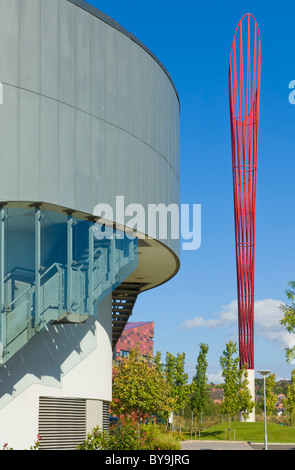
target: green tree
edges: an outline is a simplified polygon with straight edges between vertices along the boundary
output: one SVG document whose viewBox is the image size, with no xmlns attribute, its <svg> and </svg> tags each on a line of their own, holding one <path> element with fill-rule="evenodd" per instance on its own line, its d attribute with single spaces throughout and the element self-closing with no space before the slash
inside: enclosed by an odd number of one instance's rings
<svg viewBox="0 0 295 470">
<path fill-rule="evenodd" d="M 287 391 L 286 396 L 286 397 L 283 401 L 283 405 L 285 408 L 289 416 L 291 424 L 292 427 L 294 425 L 293 424 L 295 416 L 295 369 L 293 369 L 291 373 L 291 383 Z"/>
<path fill-rule="evenodd" d="M 228 414 L 229 424 L 229 429 L 232 417 L 240 412 L 246 418 L 255 406 L 248 388 L 248 384 L 247 363 L 241 368 L 239 368 L 240 357 L 234 357 L 237 352 L 237 345 L 231 341 L 226 344 L 226 348 L 223 352 L 223 354 L 220 359 L 220 363 L 222 368 L 222 375 L 224 379 L 224 399 L 221 405 L 221 412 L 224 414 Z"/>
<path fill-rule="evenodd" d="M 266 415 L 269 417 L 274 413 L 275 409 L 275 405 L 277 401 L 277 397 L 274 393 L 273 391 L 275 386 L 275 374 L 270 374 L 267 378 L 266 376 L 265 385 L 266 405 Z M 263 397 L 263 408 L 264 406 L 264 395 Z"/>
<path fill-rule="evenodd" d="M 210 347 L 206 344 L 201 342 L 199 354 L 197 360 L 196 369 L 196 373 L 193 378 L 191 390 L 192 394 L 190 400 L 191 409 L 196 413 L 201 413 L 205 408 L 209 400 L 209 396 L 207 388 L 207 378 L 206 374 L 208 365 L 207 358 L 207 354 Z"/>
<path fill-rule="evenodd" d="M 163 371 L 163 365 L 161 359 L 161 354 L 160 352 L 156 352 L 155 356 L 154 357 L 154 361 L 157 368 L 160 373 L 164 372 Z"/>
<path fill-rule="evenodd" d="M 223 352 L 223 354 L 220 359 L 220 363 L 222 368 L 222 376 L 224 380 L 224 399 L 221 405 L 221 412 L 224 414 L 228 414 L 229 420 L 229 429 L 232 417 L 239 411 L 239 399 L 238 401 L 240 384 L 239 381 L 239 357 L 234 358 L 233 355 L 236 354 L 237 350 L 236 344 L 231 341 L 226 344 L 226 348 Z"/>
<path fill-rule="evenodd" d="M 166 360 L 164 368 L 165 377 L 170 388 L 172 396 L 174 400 L 174 404 L 173 411 L 179 410 L 183 408 L 188 400 L 189 393 L 188 380 L 188 375 L 185 371 L 185 353 L 179 353 L 175 356 L 168 352 L 166 354 Z"/>
<path fill-rule="evenodd" d="M 288 300 L 291 301 L 291 305 L 281 304 L 280 307 L 283 313 L 283 317 L 280 321 L 281 324 L 284 325 L 289 333 L 295 333 L 295 301 L 294 303 L 295 295 L 295 282 L 293 281 L 288 282 L 289 288 L 285 292 Z M 289 363 L 294 359 L 295 355 L 295 346 L 290 348 L 286 348 L 286 358 Z"/>
<path fill-rule="evenodd" d="M 168 413 L 173 409 L 174 401 L 171 394 L 171 390 L 164 376 L 160 371 L 152 356 L 150 357 L 145 357 L 140 354 L 139 346 L 131 350 L 129 356 L 118 361 L 113 368 L 113 400 L 111 404 L 111 409 L 112 413 L 118 416 L 136 416 L 138 424 L 146 417 L 156 414 L 157 412 Z"/>
<path fill-rule="evenodd" d="M 278 380 L 280 381 L 276 382 L 274 389 L 274 393 L 277 395 L 281 393 L 285 395 L 287 394 L 288 389 L 290 385 L 290 381 L 284 379 L 282 380 Z"/>
</svg>

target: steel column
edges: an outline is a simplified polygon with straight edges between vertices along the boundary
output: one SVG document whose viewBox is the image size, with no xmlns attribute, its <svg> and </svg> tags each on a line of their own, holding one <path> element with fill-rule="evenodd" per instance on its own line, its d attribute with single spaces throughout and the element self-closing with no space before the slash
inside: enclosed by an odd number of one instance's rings
<svg viewBox="0 0 295 470">
<path fill-rule="evenodd" d="M 67 311 L 70 313 L 72 309 L 72 274 L 73 254 L 73 226 L 74 222 L 73 219 L 72 214 L 68 214 L 67 229 Z"/>
<path fill-rule="evenodd" d="M 89 304 L 88 307 L 89 311 L 89 315 L 93 315 L 93 307 L 94 309 L 93 302 L 93 280 L 94 258 L 94 225 L 91 225 L 89 229 L 89 256 L 88 277 L 88 300 Z"/>
<path fill-rule="evenodd" d="M 7 217 L 5 209 L 2 206 L 1 210 L 0 229 L 0 313 L 1 317 L 0 322 L 0 329 L 1 333 L 0 342 L 1 340 L 0 349 L 0 364 L 2 361 L 6 345 L 6 322 L 5 295 L 4 285 L 5 269 L 5 265 L 4 261 L 5 257 L 5 222 Z"/>
<path fill-rule="evenodd" d="M 110 273 L 110 281 L 112 285 L 114 285 L 116 281 L 116 274 L 115 270 L 116 264 L 116 238 L 115 234 L 114 234 L 111 239 L 110 250 L 110 267 L 109 265 Z"/>
<path fill-rule="evenodd" d="M 40 303 L 41 295 L 41 236 L 41 222 L 42 216 L 40 208 L 36 208 L 35 211 L 35 327 L 39 328 L 40 324 L 40 319 L 41 307 Z"/>
</svg>

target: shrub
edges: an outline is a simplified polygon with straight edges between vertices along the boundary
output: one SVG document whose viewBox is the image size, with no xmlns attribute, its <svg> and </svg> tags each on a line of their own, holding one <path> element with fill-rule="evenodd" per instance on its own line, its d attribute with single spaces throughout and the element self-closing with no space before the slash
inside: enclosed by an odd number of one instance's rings
<svg viewBox="0 0 295 470">
<path fill-rule="evenodd" d="M 135 421 L 130 419 L 121 419 L 121 421 L 113 425 L 111 425 L 109 433 L 101 430 L 97 427 L 93 429 L 92 433 L 89 433 L 86 440 L 82 444 L 78 446 L 78 450 L 139 450 L 144 448 L 144 441 L 143 436 L 140 435 L 140 429 Z"/>
<path fill-rule="evenodd" d="M 162 427 L 158 425 L 154 424 L 149 424 L 141 426 L 141 432 L 144 436 L 145 442 L 145 450 L 180 450 L 181 446 L 180 442 L 183 438 L 182 434 L 178 432 L 168 432 Z"/>
<path fill-rule="evenodd" d="M 89 432 L 86 439 L 86 440 L 81 443 L 77 448 L 77 450 L 105 450 L 107 449 L 108 441 L 109 436 L 108 433 L 99 430 L 99 427 L 95 427 L 90 434 Z"/>
<path fill-rule="evenodd" d="M 182 439 L 182 435 L 176 432 L 172 433 L 168 433 L 158 426 L 154 424 L 142 425 L 138 426 L 136 422 L 129 420 L 124 420 L 118 424 L 111 426 L 110 432 L 101 431 L 98 427 L 94 428 L 92 432 L 88 434 L 87 438 L 82 444 L 77 447 L 78 450 L 163 450 L 180 450 L 181 448 L 180 440 Z"/>
<path fill-rule="evenodd" d="M 165 450 L 181 450 L 181 446 L 180 442 L 176 439 L 171 434 L 167 433 L 168 434 L 159 433 L 159 434 L 155 436 L 154 447 L 155 448 L 151 450 L 158 450 L 156 449 Z"/>
<path fill-rule="evenodd" d="M 3 446 L 2 450 L 13 450 L 13 449 L 8 447 L 8 443 L 4 443 L 6 444 L 3 444 Z"/>
</svg>

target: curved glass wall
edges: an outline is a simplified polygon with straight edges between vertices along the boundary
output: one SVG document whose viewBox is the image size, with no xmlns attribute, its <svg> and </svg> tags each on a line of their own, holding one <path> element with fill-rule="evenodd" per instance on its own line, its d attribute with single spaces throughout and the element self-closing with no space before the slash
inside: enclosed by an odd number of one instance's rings
<svg viewBox="0 0 295 470">
<path fill-rule="evenodd" d="M 0 363 L 5 361 L 18 350 L 33 336 L 48 324 L 55 321 L 80 322 L 97 313 L 97 304 L 109 294 L 122 282 L 126 279 L 137 266 L 137 240 L 122 233 L 106 231 L 107 236 L 102 238 L 103 228 L 96 223 L 76 218 L 70 213 L 59 213 L 34 207 L 28 209 L 2 208 L 0 223 L 0 306 L 1 310 L 0 333 Z"/>
</svg>

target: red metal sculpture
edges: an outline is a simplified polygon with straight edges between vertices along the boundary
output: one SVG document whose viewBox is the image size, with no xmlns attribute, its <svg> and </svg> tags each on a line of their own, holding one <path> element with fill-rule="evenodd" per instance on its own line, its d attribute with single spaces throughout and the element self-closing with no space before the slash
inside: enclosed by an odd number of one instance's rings
<svg viewBox="0 0 295 470">
<path fill-rule="evenodd" d="M 240 367 L 247 363 L 247 369 L 254 369 L 254 284 L 256 197 L 257 167 L 258 131 L 260 86 L 261 50 L 259 28 L 252 14 L 245 14 L 238 24 L 232 44 L 229 68 L 229 91 L 232 155 L 235 225 L 236 254 L 238 303 L 239 343 Z"/>
</svg>

